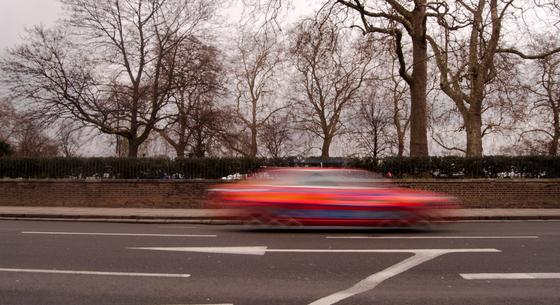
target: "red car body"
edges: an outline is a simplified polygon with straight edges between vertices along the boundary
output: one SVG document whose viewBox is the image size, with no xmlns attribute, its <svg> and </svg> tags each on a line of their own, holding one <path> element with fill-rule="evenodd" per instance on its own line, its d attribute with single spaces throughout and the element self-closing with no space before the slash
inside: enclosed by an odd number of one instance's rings
<svg viewBox="0 0 560 305">
<path fill-rule="evenodd" d="M 450 216 L 450 211 L 457 206 L 456 199 L 436 193 L 396 187 L 389 180 L 381 179 L 369 171 L 350 169 L 299 168 L 277 168 L 263 171 L 245 180 L 217 185 L 209 190 L 209 207 L 228 209 L 227 218 L 258 224 L 366 226 L 402 226 L 424 224 Z"/>
</svg>

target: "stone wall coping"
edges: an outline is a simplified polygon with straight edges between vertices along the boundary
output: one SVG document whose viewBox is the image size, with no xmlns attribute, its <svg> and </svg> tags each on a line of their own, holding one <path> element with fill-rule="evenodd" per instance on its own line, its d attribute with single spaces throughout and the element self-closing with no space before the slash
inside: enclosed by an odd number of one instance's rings
<svg viewBox="0 0 560 305">
<path fill-rule="evenodd" d="M 227 182 L 224 180 L 214 179 L 0 179 L 0 183 L 12 183 L 16 182 L 27 183 L 54 183 L 58 182 L 69 183 L 214 183 Z"/>
<path fill-rule="evenodd" d="M 226 183 L 240 181 L 238 180 L 206 179 L 13 179 L 9 178 L 7 179 L 0 179 L 0 183 L 11 183 L 15 182 L 28 183 L 54 183 L 58 182 L 71 183 L 155 183 Z M 511 183 L 560 183 L 560 178 L 465 178 L 467 179 L 459 178 L 399 178 L 380 180 L 380 182 L 409 183 L 466 183 L 470 182 Z"/>
<path fill-rule="evenodd" d="M 544 183 L 560 183 L 560 178 L 463 178 L 452 179 L 440 178 L 403 178 L 401 179 L 393 179 L 389 180 L 397 183 L 402 182 L 422 182 L 431 183 L 435 182 L 440 183 L 457 183 L 474 182 L 478 182 L 517 183 L 537 182 Z"/>
</svg>

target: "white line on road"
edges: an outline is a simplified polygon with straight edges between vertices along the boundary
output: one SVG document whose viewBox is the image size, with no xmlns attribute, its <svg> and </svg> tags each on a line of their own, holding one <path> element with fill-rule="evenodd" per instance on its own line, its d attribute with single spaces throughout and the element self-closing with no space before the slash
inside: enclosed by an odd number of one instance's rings
<svg viewBox="0 0 560 305">
<path fill-rule="evenodd" d="M 180 225 L 176 225 L 169 224 L 165 225 L 158 225 L 158 228 L 171 229 L 195 229 L 200 228 L 195 226 Z"/>
<path fill-rule="evenodd" d="M 265 246 L 255 246 L 251 247 L 130 247 L 127 249 L 142 250 L 165 251 L 190 252 L 210 253 L 229 254 L 262 255 L 269 253 L 433 253 L 431 252 L 439 253 L 484 252 L 501 252 L 501 251 L 493 248 L 471 249 L 269 249 Z"/>
<path fill-rule="evenodd" d="M 353 286 L 345 290 L 340 291 L 320 299 L 309 304 L 310 305 L 331 305 L 355 295 L 365 292 L 374 288 L 382 282 L 403 272 L 443 254 L 445 252 L 434 252 L 430 253 L 422 252 L 423 253 L 418 253 L 411 257 L 386 269 L 374 274 L 359 282 Z"/>
<path fill-rule="evenodd" d="M 535 239 L 539 238 L 539 236 L 327 236 L 326 239 Z"/>
<path fill-rule="evenodd" d="M 345 290 L 330 295 L 320 299 L 309 305 L 331 305 L 345 299 L 372 289 L 385 280 L 408 270 L 418 265 L 444 254 L 455 253 L 501 252 L 500 250 L 491 248 L 471 249 L 269 249 L 265 246 L 253 246 L 251 247 L 131 247 L 127 249 L 146 250 L 167 251 L 194 252 L 228 254 L 263 255 L 268 252 L 279 253 L 414 253 L 414 256 L 406 259 L 386 269 L 372 275 Z"/>
<path fill-rule="evenodd" d="M 0 272 L 8 272 L 31 273 L 36 273 L 59 274 L 86 275 L 116 276 L 121 276 L 144 277 L 155 277 L 178 278 L 185 278 L 190 277 L 190 274 L 178 274 L 156 273 L 141 273 L 119 272 L 109 272 L 91 271 L 69 270 L 43 269 L 24 269 L 4 268 L 0 268 Z"/>
<path fill-rule="evenodd" d="M 98 236 L 128 236 L 151 237 L 210 237 L 216 237 L 216 235 L 208 235 L 186 234 L 153 234 L 131 233 L 112 233 L 90 232 L 49 232 L 27 231 L 22 232 L 22 234 L 30 234 L 53 235 L 75 235 Z"/>
<path fill-rule="evenodd" d="M 480 280 L 501 279 L 556 279 L 560 279 L 560 273 L 460 273 L 461 277 L 468 280 Z"/>
<path fill-rule="evenodd" d="M 415 255 L 379 272 L 373 274 L 349 288 L 329 295 L 311 303 L 308 305 L 331 305 L 358 294 L 371 290 L 384 281 L 423 263 L 433 259 L 444 254 L 460 252 L 500 252 L 500 250 L 494 249 L 420 249 L 415 251 Z"/>
</svg>

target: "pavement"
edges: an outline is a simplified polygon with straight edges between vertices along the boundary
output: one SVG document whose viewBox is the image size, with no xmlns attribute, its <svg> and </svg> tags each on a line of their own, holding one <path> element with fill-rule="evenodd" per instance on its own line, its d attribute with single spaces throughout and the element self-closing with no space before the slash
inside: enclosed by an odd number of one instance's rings
<svg viewBox="0 0 560 305">
<path fill-rule="evenodd" d="M 192 223 L 215 224 L 231 224 L 232 221 L 219 219 L 229 214 L 227 210 L 211 209 L 167 209 L 145 208 L 107 208 L 85 207 L 30 207 L 0 206 L 0 220 L 55 220 L 78 221 L 115 222 L 165 223 Z M 458 209 L 453 220 L 560 220 L 560 209 L 519 209 Z"/>
</svg>

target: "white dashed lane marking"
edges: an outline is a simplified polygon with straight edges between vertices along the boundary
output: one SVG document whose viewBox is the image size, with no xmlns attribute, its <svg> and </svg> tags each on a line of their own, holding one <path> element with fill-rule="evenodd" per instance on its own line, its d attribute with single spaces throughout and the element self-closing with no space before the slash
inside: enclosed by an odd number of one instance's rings
<svg viewBox="0 0 560 305">
<path fill-rule="evenodd" d="M 187 234 L 155 234 L 149 233 L 145 234 L 141 233 L 114 233 L 92 232 L 49 232 L 29 231 L 25 231 L 20 234 L 27 234 L 50 235 L 73 235 L 96 236 L 127 236 L 150 237 L 196 237 L 209 238 L 216 237 L 216 235 L 209 235 Z"/>
<path fill-rule="evenodd" d="M 499 279 L 506 280 L 533 279 L 560 279 L 560 273 L 461 273 L 460 276 L 468 280 L 494 280 L 492 279 L 501 280 Z"/>
<path fill-rule="evenodd" d="M 326 239 L 535 239 L 539 238 L 539 236 L 327 236 Z"/>
<path fill-rule="evenodd" d="M 86 275 L 109 276 L 120 276 L 143 277 L 154 277 L 177 278 L 185 278 L 190 277 L 190 274 L 179 274 L 157 273 L 145 273 L 123 272 L 110 272 L 94 271 L 72 270 L 41 269 L 27 269 L 5 268 L 0 268 L 0 272 L 32 273 L 60 274 L 79 275 Z"/>
</svg>

